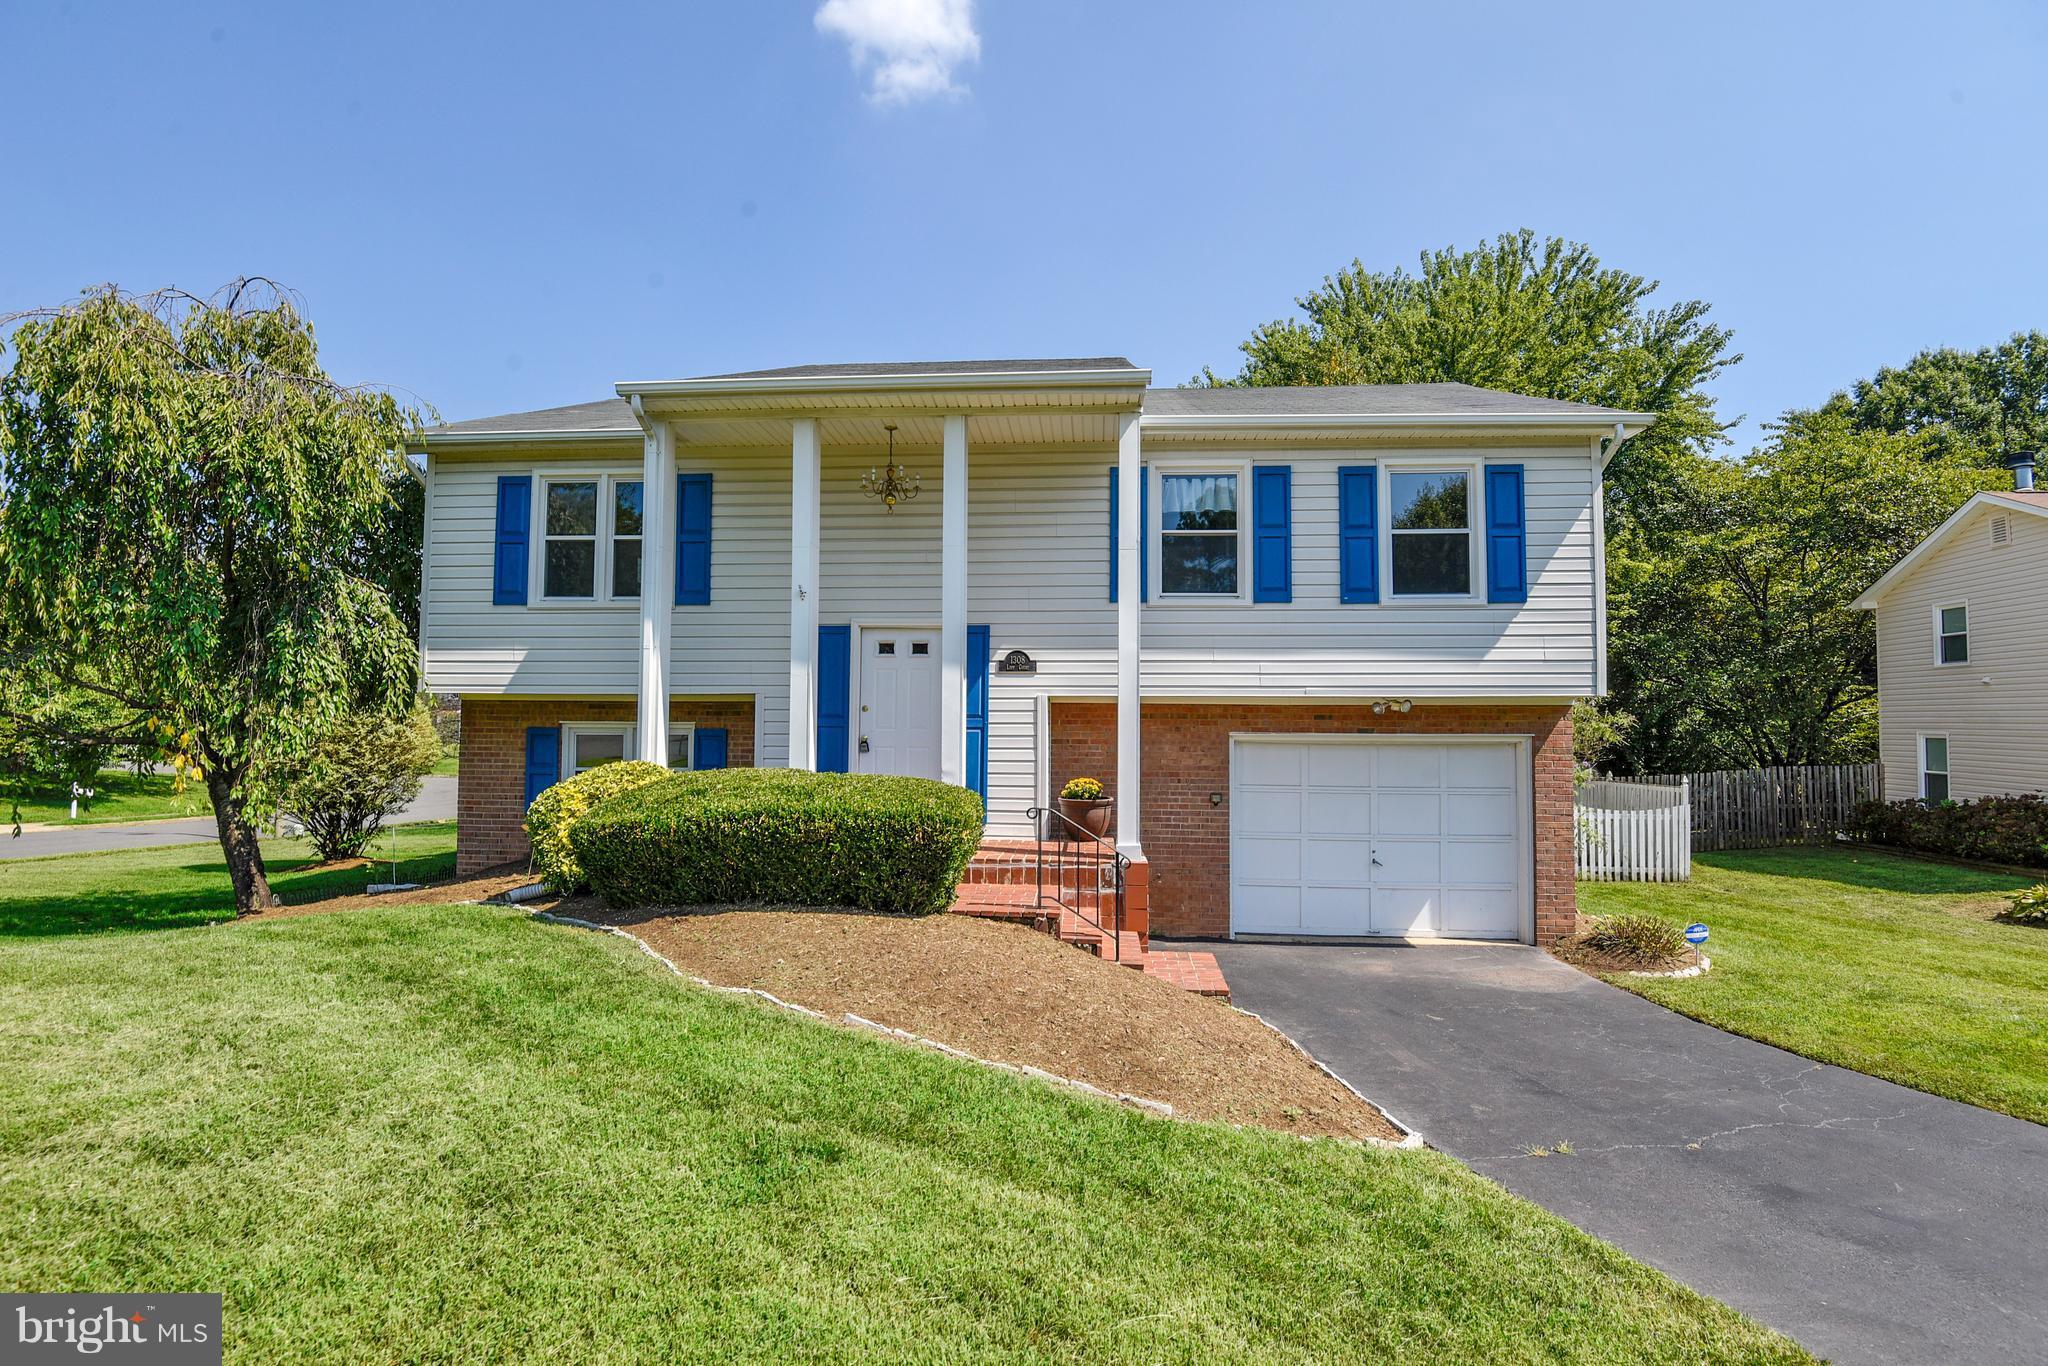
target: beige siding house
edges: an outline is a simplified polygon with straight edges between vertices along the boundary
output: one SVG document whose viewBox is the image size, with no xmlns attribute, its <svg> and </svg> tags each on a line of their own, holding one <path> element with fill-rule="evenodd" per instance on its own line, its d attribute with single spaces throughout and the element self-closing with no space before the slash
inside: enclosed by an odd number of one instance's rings
<svg viewBox="0 0 2048 1366">
<path fill-rule="evenodd" d="M 1858 600 L 1857 606 L 1876 612 L 1881 753 L 1888 799 L 1959 799 L 2048 791 L 2048 600 L 2038 589 L 2048 566 L 2048 492 L 2015 491 L 1977 494 Z"/>
<path fill-rule="evenodd" d="M 526 855 L 521 816 L 535 790 L 592 764 L 635 755 L 680 768 L 755 765 L 924 775 L 971 787 L 985 798 L 990 838 L 1025 838 L 1068 778 L 1099 777 L 1116 797 L 1116 848 L 1147 866 L 1151 927 L 1161 934 L 1455 935 L 1543 941 L 1571 927 L 1570 703 L 1605 690 L 1601 483 L 1605 463 L 1648 416 L 1452 385 L 1200 390 L 1152 388 L 1149 372 L 1120 358 L 816 366 L 629 384 L 595 402 L 455 423 L 429 431 L 422 652 L 428 686 L 464 697 L 461 863 L 470 869 Z M 886 504 L 863 485 L 896 464 L 917 494 Z"/>
</svg>

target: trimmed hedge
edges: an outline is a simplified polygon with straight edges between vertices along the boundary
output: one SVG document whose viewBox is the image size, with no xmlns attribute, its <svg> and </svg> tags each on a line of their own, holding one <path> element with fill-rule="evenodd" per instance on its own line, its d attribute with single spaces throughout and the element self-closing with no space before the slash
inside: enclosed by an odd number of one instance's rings
<svg viewBox="0 0 2048 1366">
<path fill-rule="evenodd" d="M 606 799 L 666 778 L 670 770 L 645 761 L 625 761 L 604 764 L 548 787 L 529 805 L 525 825 L 531 842 L 534 868 L 549 889 L 564 895 L 588 889 L 588 885 L 569 839 L 571 829 L 584 815 Z"/>
<path fill-rule="evenodd" d="M 1971 860 L 2036 867 L 2048 866 L 2048 800 L 2037 794 L 2017 796 L 1988 797 L 1970 801 L 1927 804 L 1917 800 L 1861 803 L 1851 815 L 1848 833 L 1861 840 Z"/>
<path fill-rule="evenodd" d="M 786 769 L 730 769 L 678 774 L 604 802 L 572 827 L 569 840 L 593 890 L 616 906 L 754 904 L 842 907 L 907 914 L 929 914 L 947 909 L 984 830 L 981 799 L 969 790 L 926 779 L 872 775 L 822 774 Z"/>
</svg>

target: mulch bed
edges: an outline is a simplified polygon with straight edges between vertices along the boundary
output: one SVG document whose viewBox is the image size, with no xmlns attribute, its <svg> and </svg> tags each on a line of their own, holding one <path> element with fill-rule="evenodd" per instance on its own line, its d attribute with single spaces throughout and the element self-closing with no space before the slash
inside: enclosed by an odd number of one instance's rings
<svg viewBox="0 0 2048 1366">
<path fill-rule="evenodd" d="M 558 912 L 626 929 L 690 974 L 721 985 L 754 987 L 837 1018 L 849 1012 L 998 1061 L 1033 1066 L 1116 1092 L 1167 1102 L 1184 1117 L 1256 1125 L 1301 1134 L 1396 1140 L 1403 1135 L 1383 1115 L 1315 1067 L 1279 1035 L 1249 1016 L 1016 925 L 952 914 L 910 918 L 827 910 L 611 910 L 583 898 L 554 907 Z"/>
<path fill-rule="evenodd" d="M 1596 975 L 1635 972 L 1671 972 L 1695 966 L 1701 962 L 1701 955 L 1688 945 L 1676 958 L 1651 962 L 1590 948 L 1573 937 L 1558 941 L 1550 950 L 1553 955 L 1566 963 Z"/>
<path fill-rule="evenodd" d="M 336 911 L 395 905 L 432 905 L 482 901 L 535 880 L 526 863 L 500 865 L 475 874 L 428 883 L 416 889 L 400 892 L 346 895 L 275 907 L 241 918 L 237 923 L 288 918 Z M 364 860 L 353 860 L 314 867 L 338 869 L 364 866 Z"/>
</svg>

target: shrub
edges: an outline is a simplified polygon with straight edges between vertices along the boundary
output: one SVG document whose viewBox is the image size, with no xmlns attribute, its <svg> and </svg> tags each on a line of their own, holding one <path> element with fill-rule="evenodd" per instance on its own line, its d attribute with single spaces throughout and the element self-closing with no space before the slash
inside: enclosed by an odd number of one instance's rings
<svg viewBox="0 0 2048 1366">
<path fill-rule="evenodd" d="M 1848 832 L 1857 839 L 1965 859 L 2040 867 L 2048 865 L 2048 800 L 2037 794 L 1927 804 L 1917 800 L 1861 803 L 1852 814 Z"/>
<path fill-rule="evenodd" d="M 1999 918 L 2010 922 L 2033 926 L 2048 927 L 2048 884 L 2038 884 L 2030 888 L 2013 894 L 2008 909 L 2000 913 Z"/>
<path fill-rule="evenodd" d="M 1578 943 L 1589 950 L 1649 966 L 1662 965 L 1680 957 L 1687 946 L 1681 928 L 1656 916 L 1641 914 L 1624 914 L 1602 918 L 1589 930 L 1578 937 Z"/>
<path fill-rule="evenodd" d="M 358 856 L 380 830 L 383 819 L 401 810 L 419 794 L 423 778 L 439 759 L 441 750 L 430 716 L 423 707 L 398 717 L 372 712 L 346 714 L 322 739 L 301 771 L 286 784 L 281 810 L 303 827 L 322 859 L 331 861 Z"/>
<path fill-rule="evenodd" d="M 1100 780 L 1088 777 L 1076 777 L 1068 781 L 1063 787 L 1059 795 L 1062 799 L 1083 800 L 1100 800 L 1106 791 Z"/>
<path fill-rule="evenodd" d="M 587 890 L 588 884 L 569 835 L 576 822 L 605 800 L 661 780 L 670 772 L 660 765 L 642 761 L 625 761 L 604 764 L 552 785 L 537 796 L 528 809 L 524 823 L 530 839 L 534 869 L 549 889 L 564 895 Z"/>
<path fill-rule="evenodd" d="M 923 914 L 946 910 L 983 833 L 982 800 L 969 790 L 925 779 L 872 775 L 823 774 L 781 769 L 729 769 L 678 774 L 602 804 L 571 829 L 570 840 L 594 890 L 615 905 L 787 904 Z"/>
</svg>

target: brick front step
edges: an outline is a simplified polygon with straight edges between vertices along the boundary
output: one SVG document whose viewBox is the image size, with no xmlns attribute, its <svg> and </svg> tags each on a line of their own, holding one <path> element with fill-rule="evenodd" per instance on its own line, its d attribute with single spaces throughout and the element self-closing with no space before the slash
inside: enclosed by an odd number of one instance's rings
<svg viewBox="0 0 2048 1366">
<path fill-rule="evenodd" d="M 1055 902 L 1039 905 L 1036 882 L 1014 883 L 964 881 L 951 913 L 1012 921 L 1045 930 L 1065 943 L 1198 994 L 1228 1000 L 1230 991 L 1213 954 L 1204 951 L 1149 949 L 1140 933 L 1127 929 L 1118 936 L 1121 954 L 1110 953 L 1107 932 Z"/>
</svg>

